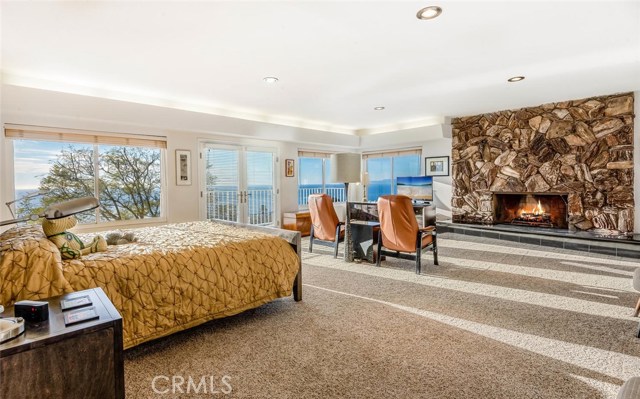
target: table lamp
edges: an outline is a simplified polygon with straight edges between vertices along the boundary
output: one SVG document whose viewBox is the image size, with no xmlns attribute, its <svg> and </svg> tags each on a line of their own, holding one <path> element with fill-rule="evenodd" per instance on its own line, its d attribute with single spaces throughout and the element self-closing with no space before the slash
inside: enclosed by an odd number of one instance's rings
<svg viewBox="0 0 640 399">
<path fill-rule="evenodd" d="M 83 197 L 81 198 L 75 199 L 48 206 L 41 214 L 33 214 L 25 217 L 12 219 L 4 221 L 0 221 L 0 226 L 18 223 L 28 221 L 36 221 L 41 218 L 45 218 L 51 220 L 58 219 L 95 209 L 99 207 L 99 201 L 94 197 Z"/>
<path fill-rule="evenodd" d="M 345 183 L 345 189 L 346 214 L 345 227 L 345 252 L 344 257 L 345 261 L 349 262 L 353 261 L 353 253 L 351 239 L 351 230 L 350 219 L 349 198 L 348 187 L 350 183 L 361 182 L 361 154 L 357 153 L 337 153 L 330 156 L 331 164 L 331 173 L 330 180 L 335 183 Z"/>
<path fill-rule="evenodd" d="M 368 187 L 370 181 L 369 178 L 369 173 L 367 172 L 363 172 L 361 182 L 363 186 L 363 202 L 367 202 L 367 185 Z"/>
<path fill-rule="evenodd" d="M 338 153 L 336 154 L 332 154 L 330 158 L 331 164 L 331 170 L 330 181 L 336 183 L 345 183 L 345 200 L 347 203 L 349 199 L 348 194 L 348 187 L 349 183 L 361 182 L 361 155 L 358 153 Z"/>
</svg>

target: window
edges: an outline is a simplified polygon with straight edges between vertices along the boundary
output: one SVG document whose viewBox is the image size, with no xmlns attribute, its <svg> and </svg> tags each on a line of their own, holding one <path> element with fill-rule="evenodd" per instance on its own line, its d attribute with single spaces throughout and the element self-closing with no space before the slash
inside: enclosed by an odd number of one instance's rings
<svg viewBox="0 0 640 399">
<path fill-rule="evenodd" d="M 389 152 L 364 154 L 363 157 L 369 177 L 369 184 L 367 187 L 367 201 L 376 201 L 379 196 L 391 194 L 396 192 L 396 178 L 400 176 L 414 176 L 421 175 L 420 166 L 421 149 Z"/>
<path fill-rule="evenodd" d="M 162 206 L 163 159 L 166 142 L 162 140 L 138 139 L 119 137 L 58 133 L 7 128 L 6 137 L 13 139 L 14 167 L 15 207 L 14 211 L 17 216 L 39 213 L 48 205 L 85 196 L 94 196 L 100 200 L 101 208 L 76 215 L 80 223 L 99 223 L 160 217 Z"/>
<path fill-rule="evenodd" d="M 330 183 L 329 180 L 331 168 L 330 154 L 317 152 L 305 151 L 299 151 L 298 163 L 299 167 L 298 182 L 298 205 L 305 207 L 308 205 L 308 197 L 312 194 L 325 193 L 332 197 L 334 202 L 338 202 L 345 201 L 344 188 L 344 184 L 340 183 Z"/>
</svg>

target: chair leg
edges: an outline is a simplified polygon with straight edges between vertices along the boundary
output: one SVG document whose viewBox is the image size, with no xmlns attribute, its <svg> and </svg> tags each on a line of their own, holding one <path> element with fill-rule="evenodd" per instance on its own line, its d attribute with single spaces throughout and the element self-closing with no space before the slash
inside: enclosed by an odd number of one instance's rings
<svg viewBox="0 0 640 399">
<path fill-rule="evenodd" d="M 637 317 L 640 312 L 640 298 L 639 298 L 637 303 L 635 309 L 633 316 L 633 317 Z"/>
<path fill-rule="evenodd" d="M 418 276 L 421 272 L 421 264 L 422 244 L 422 233 L 418 233 L 416 243 L 416 273 Z"/>
<path fill-rule="evenodd" d="M 437 241 L 437 237 L 435 234 L 433 237 L 433 247 L 434 261 L 434 265 L 439 265 L 438 260 L 438 252 Z"/>
<path fill-rule="evenodd" d="M 340 235 L 339 237 L 340 229 L 340 224 L 338 224 L 335 234 L 334 251 L 334 258 L 337 258 L 338 254 L 339 243 Z M 346 249 L 346 244 L 345 247 Z"/>
<path fill-rule="evenodd" d="M 310 233 L 309 252 L 312 253 L 313 244 L 314 234 L 314 228 L 312 224 L 311 228 Z"/>
<path fill-rule="evenodd" d="M 416 253 L 416 274 L 420 275 L 421 273 L 421 257 L 422 251 L 420 250 L 419 249 Z"/>
<path fill-rule="evenodd" d="M 376 264 L 379 268 L 380 265 L 382 254 L 381 255 L 382 247 L 382 235 L 380 230 L 378 233 L 377 251 L 377 255 Z"/>
</svg>

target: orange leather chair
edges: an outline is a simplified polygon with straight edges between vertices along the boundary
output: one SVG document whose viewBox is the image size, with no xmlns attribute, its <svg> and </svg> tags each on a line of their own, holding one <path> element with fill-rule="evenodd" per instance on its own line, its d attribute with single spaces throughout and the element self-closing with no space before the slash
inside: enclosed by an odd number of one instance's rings
<svg viewBox="0 0 640 399">
<path fill-rule="evenodd" d="M 429 226 L 425 228 L 419 228 L 413 208 L 412 200 L 408 196 L 398 195 L 387 195 L 378 198 L 377 205 L 380 223 L 380 229 L 378 239 L 378 248 L 377 265 L 379 266 L 382 255 L 391 256 L 405 259 L 416 260 L 416 273 L 421 274 L 421 255 L 423 250 L 430 249 L 434 254 L 434 264 L 438 266 L 436 233 L 435 226 Z M 388 250 L 384 252 L 383 247 Z"/>
<path fill-rule="evenodd" d="M 319 241 L 318 244 L 334 246 L 334 258 L 337 258 L 339 242 L 344 240 L 344 223 L 340 222 L 333 206 L 333 202 L 330 196 L 326 194 L 311 194 L 308 199 L 309 210 L 312 224 L 310 234 L 309 252 L 312 252 L 314 241 Z"/>
</svg>

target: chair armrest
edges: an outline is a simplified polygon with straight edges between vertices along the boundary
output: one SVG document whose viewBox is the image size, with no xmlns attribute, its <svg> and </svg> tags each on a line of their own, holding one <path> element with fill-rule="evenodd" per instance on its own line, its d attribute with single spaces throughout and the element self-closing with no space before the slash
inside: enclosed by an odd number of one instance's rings
<svg viewBox="0 0 640 399">
<path fill-rule="evenodd" d="M 436 227 L 434 226 L 428 226 L 426 227 L 418 229 L 419 233 L 424 234 L 436 235 Z"/>
</svg>

